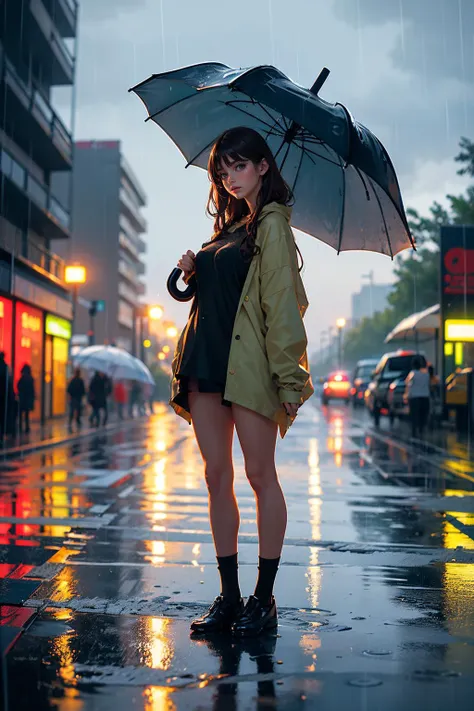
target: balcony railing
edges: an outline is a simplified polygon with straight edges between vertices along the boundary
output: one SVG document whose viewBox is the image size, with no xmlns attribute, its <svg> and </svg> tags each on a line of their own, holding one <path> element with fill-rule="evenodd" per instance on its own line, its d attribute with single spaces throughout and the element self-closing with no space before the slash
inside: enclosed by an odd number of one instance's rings
<svg viewBox="0 0 474 711">
<path fill-rule="evenodd" d="M 2 149 L 0 155 L 0 168 L 2 173 L 8 178 L 46 213 L 54 217 L 57 222 L 68 231 L 70 222 L 70 217 L 66 210 L 60 205 L 58 201 L 49 194 L 45 186 L 41 185 L 25 168 L 6 151 Z"/>
<path fill-rule="evenodd" d="M 72 160 L 72 139 L 66 128 L 49 103 L 41 93 L 30 84 L 27 84 L 18 73 L 15 67 L 9 59 L 5 57 L 5 78 L 12 88 L 47 134 L 51 137 L 59 152 L 70 160 Z"/>
<path fill-rule="evenodd" d="M 41 0 L 30 0 L 30 11 L 42 33 L 46 41 L 52 49 L 63 74 L 59 81 L 57 76 L 53 78 L 53 83 L 63 84 L 72 82 L 74 67 L 74 58 L 54 24 L 52 19 Z"/>
<path fill-rule="evenodd" d="M 119 245 L 124 249 L 128 251 L 134 258 L 138 260 L 139 258 L 138 250 L 137 250 L 132 241 L 124 232 L 120 232 L 119 237 Z"/>
<path fill-rule="evenodd" d="M 0 246 L 14 256 L 34 266 L 40 267 L 42 270 L 60 282 L 64 282 L 65 263 L 63 259 L 38 243 L 18 230 L 14 233 L 1 230 L 0 233 Z"/>
<path fill-rule="evenodd" d="M 125 189 L 121 187 L 119 192 L 120 198 L 123 204 L 127 209 L 127 211 L 130 216 L 135 222 L 141 232 L 146 232 L 147 228 L 147 224 L 144 218 L 137 209 L 137 207 L 127 193 Z"/>
</svg>

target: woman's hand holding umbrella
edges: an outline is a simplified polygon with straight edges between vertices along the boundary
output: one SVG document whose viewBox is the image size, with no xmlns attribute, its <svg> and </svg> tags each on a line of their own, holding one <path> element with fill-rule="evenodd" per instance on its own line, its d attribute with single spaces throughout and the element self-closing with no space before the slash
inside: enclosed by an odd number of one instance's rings
<svg viewBox="0 0 474 711">
<path fill-rule="evenodd" d="M 184 274 L 183 278 L 186 283 L 195 270 L 195 254 L 190 250 L 188 250 L 177 263 L 177 267 L 182 270 Z"/>
</svg>

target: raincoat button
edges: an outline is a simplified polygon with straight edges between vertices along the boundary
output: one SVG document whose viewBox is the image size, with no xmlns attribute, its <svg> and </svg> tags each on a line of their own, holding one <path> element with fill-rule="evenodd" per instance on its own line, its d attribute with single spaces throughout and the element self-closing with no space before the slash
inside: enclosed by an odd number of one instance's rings
<svg viewBox="0 0 474 711">
<path fill-rule="evenodd" d="M 236 335 L 235 338 L 235 340 L 240 340 L 241 336 L 240 338 L 240 335 Z"/>
<path fill-rule="evenodd" d="M 244 298 L 244 299 L 247 303 L 249 301 L 249 297 L 247 294 Z"/>
<path fill-rule="evenodd" d="M 229 374 L 232 375 L 236 374 L 235 373 L 235 370 L 231 369 L 230 371 L 229 369 Z"/>
</svg>

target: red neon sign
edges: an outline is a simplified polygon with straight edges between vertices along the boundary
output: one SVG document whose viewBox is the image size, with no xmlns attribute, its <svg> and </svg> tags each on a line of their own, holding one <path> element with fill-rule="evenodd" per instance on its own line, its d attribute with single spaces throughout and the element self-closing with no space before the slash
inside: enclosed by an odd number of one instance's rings
<svg viewBox="0 0 474 711">
<path fill-rule="evenodd" d="M 453 294 L 457 295 L 474 294 L 474 250 L 460 247 L 453 247 L 447 251 L 444 257 L 444 265 L 445 269 L 443 289 L 445 294 Z"/>
<path fill-rule="evenodd" d="M 12 364 L 12 332 L 13 320 L 12 316 L 13 312 L 13 306 L 11 301 L 0 296 L 0 351 L 3 351 L 5 355 L 5 361 L 10 368 Z"/>
</svg>

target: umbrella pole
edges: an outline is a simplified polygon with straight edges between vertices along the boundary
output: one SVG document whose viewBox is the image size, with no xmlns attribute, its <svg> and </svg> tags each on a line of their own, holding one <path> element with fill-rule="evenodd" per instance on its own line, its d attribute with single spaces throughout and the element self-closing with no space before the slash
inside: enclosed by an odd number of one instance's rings
<svg viewBox="0 0 474 711">
<path fill-rule="evenodd" d="M 309 90 L 313 95 L 317 96 L 319 91 L 327 79 L 331 71 L 325 67 L 321 71 L 311 88 Z M 292 121 L 290 127 L 286 131 L 281 148 L 282 148 L 285 142 L 289 144 L 294 140 L 298 131 L 301 127 L 296 121 Z M 282 170 L 286 157 L 286 154 L 279 168 Z"/>
<path fill-rule="evenodd" d="M 316 96 L 320 90 L 330 74 L 330 70 L 324 67 L 309 91 Z"/>
</svg>

